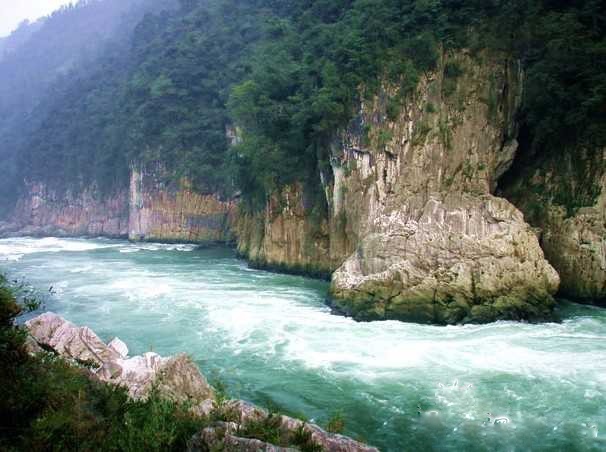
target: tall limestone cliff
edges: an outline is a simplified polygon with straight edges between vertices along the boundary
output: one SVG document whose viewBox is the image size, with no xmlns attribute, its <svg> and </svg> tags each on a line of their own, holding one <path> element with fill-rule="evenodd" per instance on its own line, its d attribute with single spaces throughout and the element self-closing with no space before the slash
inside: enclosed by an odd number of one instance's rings
<svg viewBox="0 0 606 452">
<path fill-rule="evenodd" d="M 44 183 L 30 183 L 17 203 L 11 218 L 11 223 L 0 225 L 0 233 L 12 232 L 24 235 L 90 236 L 123 237 L 127 235 L 128 225 L 128 198 L 126 190 L 119 190 L 110 195 L 102 196 L 93 188 L 88 188 L 81 191 L 68 190 L 61 192 L 48 188 Z"/>
<path fill-rule="evenodd" d="M 216 194 L 201 194 L 194 191 L 187 180 L 182 179 L 177 182 L 168 177 L 167 171 L 157 165 L 153 167 L 131 167 L 129 202 L 130 207 L 128 237 L 132 240 L 152 240 L 207 243 L 214 242 L 228 242 L 232 240 L 229 224 L 230 214 L 234 207 L 234 201 L 220 199 Z"/>
<path fill-rule="evenodd" d="M 189 242 L 200 243 L 230 242 L 234 240 L 230 227 L 231 217 L 235 211 L 235 201 L 222 199 L 214 194 L 201 194 L 194 191 L 186 180 L 176 182 L 158 164 L 150 167 L 135 166 L 131 168 L 129 189 L 117 189 L 114 194 L 102 194 L 93 186 L 78 192 L 71 190 L 60 192 L 50 189 L 42 183 L 30 183 L 17 204 L 9 224 L 0 224 L 0 234 L 75 236 L 102 236 L 118 238 L 129 238 L 133 240 Z"/>
<path fill-rule="evenodd" d="M 258 218 L 239 230 L 239 248 L 255 259 L 261 258 L 266 264 L 308 268 L 311 261 L 313 270 L 334 269 L 331 287 L 332 304 L 337 310 L 361 319 L 396 319 L 437 323 L 450 323 L 504 319 L 541 319 L 550 315 L 559 281 L 558 275 L 545 259 L 535 234 L 520 212 L 509 201 L 493 196 L 498 180 L 512 164 L 517 149 L 515 116 L 521 97 L 523 75 L 517 63 L 503 56 L 461 52 L 442 56 L 438 69 L 424 76 L 412 94 L 399 98 L 397 89 L 386 83 L 373 99 L 363 101 L 357 115 L 346 129 L 337 134 L 331 148 L 331 171 L 321 174 L 330 216 L 315 229 L 309 225 L 311 215 L 302 208 L 303 190 L 290 187 L 286 190 L 288 202 L 269 201 L 264 218 Z M 285 192 L 273 196 L 284 200 Z"/>
<path fill-rule="evenodd" d="M 517 63 L 501 55 L 463 53 L 444 55 L 437 70 L 425 76 L 397 116 L 390 112 L 390 102 L 396 94 L 388 85 L 370 102 L 362 105 L 355 125 L 343 133 L 333 155 L 333 167 L 339 167 L 341 192 L 334 194 L 333 206 L 340 205 L 341 211 L 333 210 L 334 217 L 342 216 L 353 223 L 351 229 L 359 240 L 356 250 L 333 275 L 331 290 L 336 308 L 363 319 L 392 318 L 425 322 L 448 323 L 548 317 L 553 303 L 552 296 L 558 288 L 559 277 L 544 258 L 535 234 L 515 207 L 504 199 L 493 196 L 499 177 L 512 165 L 517 147 L 514 116 L 519 105 L 524 78 Z"/>
<path fill-rule="evenodd" d="M 501 54 L 460 52 L 443 54 L 435 71 L 425 74 L 412 92 L 402 96 L 393 84 L 385 82 L 374 97 L 364 99 L 349 126 L 335 133 L 330 148 L 330 164 L 318 169 L 320 185 L 312 188 L 297 183 L 268 196 L 264 210 L 251 212 L 238 205 L 238 199 L 225 200 L 216 195 L 196 193 L 185 181 L 173 182 L 161 168 L 132 166 L 129 189 L 107 198 L 94 196 L 94 190 L 60 196 L 39 184 L 31 184 L 29 193 L 20 200 L 15 217 L 25 232 L 120 236 L 138 240 L 154 240 L 237 243 L 238 251 L 256 266 L 328 277 L 332 275 L 331 302 L 335 309 L 359 319 L 395 319 L 445 324 L 503 319 L 539 319 L 549 317 L 561 278 L 561 294 L 583 301 L 603 300 L 606 280 L 605 211 L 603 152 L 568 153 L 566 159 L 523 159 L 518 154 L 516 114 L 522 95 L 524 75 L 518 63 Z"/>
</svg>

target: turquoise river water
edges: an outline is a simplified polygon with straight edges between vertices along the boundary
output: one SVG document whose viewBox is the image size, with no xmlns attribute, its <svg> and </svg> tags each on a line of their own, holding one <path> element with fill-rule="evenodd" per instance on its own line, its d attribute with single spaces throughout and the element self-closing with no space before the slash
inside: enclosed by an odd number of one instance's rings
<svg viewBox="0 0 606 452">
<path fill-rule="evenodd" d="M 230 395 L 307 418 L 321 425 L 336 412 L 343 413 L 347 434 L 366 441 L 385 451 L 548 451 L 606 451 L 606 310 L 567 303 L 561 304 L 562 323 L 531 324 L 508 322 L 479 325 L 436 327 L 390 321 L 363 323 L 332 314 L 323 302 L 328 288 L 325 282 L 249 269 L 229 248 L 199 249 L 192 245 L 141 244 L 102 239 L 17 238 L 0 240 L 0 271 L 32 285 L 45 299 L 44 309 L 53 311 L 78 324 L 91 326 L 105 341 L 117 335 L 128 344 L 132 355 L 152 350 L 164 355 L 188 352 L 208 378 L 224 381 Z M 501 426 L 485 422 L 489 414 L 508 417 L 510 422 Z M 418 416 L 417 404 L 424 410 L 437 410 L 438 416 Z"/>
</svg>

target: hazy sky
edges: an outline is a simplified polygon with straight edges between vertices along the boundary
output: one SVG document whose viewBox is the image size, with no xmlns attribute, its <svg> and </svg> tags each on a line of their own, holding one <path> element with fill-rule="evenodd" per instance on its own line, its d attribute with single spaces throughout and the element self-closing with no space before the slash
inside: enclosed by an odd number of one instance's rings
<svg viewBox="0 0 606 452">
<path fill-rule="evenodd" d="M 72 3 L 72 0 L 0 0 L 0 37 L 10 34 L 18 25 L 22 20 L 27 19 L 31 21 L 43 16 L 47 15 L 57 9 L 62 5 Z"/>
</svg>

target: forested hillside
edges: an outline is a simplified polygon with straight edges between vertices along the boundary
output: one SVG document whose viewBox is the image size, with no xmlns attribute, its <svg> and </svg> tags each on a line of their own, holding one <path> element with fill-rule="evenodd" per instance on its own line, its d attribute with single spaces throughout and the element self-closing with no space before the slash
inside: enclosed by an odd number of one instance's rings
<svg viewBox="0 0 606 452">
<path fill-rule="evenodd" d="M 61 189 L 95 183 L 103 190 L 111 190 L 125 183 L 130 161 L 158 161 L 175 170 L 176 175 L 190 177 L 199 191 L 242 191 L 249 207 L 261 206 L 267 192 L 292 181 L 317 183 L 317 168 L 327 164 L 329 144 L 336 130 L 352 118 L 360 99 L 373 94 L 383 79 L 399 85 L 398 94 L 389 101 L 389 113 L 394 116 L 416 85 L 420 75 L 434 68 L 440 52 L 463 47 L 475 52 L 488 48 L 503 50 L 521 61 L 527 78 L 521 119 L 528 149 L 533 155 L 560 151 L 562 143 L 586 142 L 591 148 L 605 144 L 606 67 L 606 6 L 598 0 L 557 1 L 551 0 L 293 0 L 281 2 L 270 0 L 181 0 L 176 8 L 169 2 L 103 0 L 83 2 L 72 8 L 64 8 L 43 21 L 25 42 L 0 63 L 0 135 L 6 200 L 24 180 L 39 180 Z M 230 149 L 225 130 L 236 124 L 239 128 L 240 142 Z M 462 68 L 449 64 L 446 75 L 456 82 Z"/>
<path fill-rule="evenodd" d="M 53 136 L 65 132 L 46 122 L 55 115 L 58 108 L 67 108 L 70 95 L 84 96 L 79 101 L 86 104 L 88 96 L 99 87 L 92 81 L 91 76 L 101 68 L 113 67 L 114 71 L 127 69 L 122 67 L 124 61 L 114 59 L 111 65 L 105 65 L 105 59 L 127 54 L 133 29 L 146 12 L 156 12 L 176 6 L 171 0 L 150 2 L 142 0 L 81 0 L 77 4 L 65 6 L 35 23 L 23 22 L 15 32 L 3 40 L 0 55 L 0 161 L 5 175 L 0 182 L 0 193 L 5 202 L 13 200 L 24 177 L 35 178 L 34 174 L 30 176 L 26 173 L 29 168 L 18 166 L 18 159 L 28 150 L 35 151 L 37 166 L 42 166 L 41 161 L 48 163 L 52 155 L 46 153 L 51 143 L 41 143 L 35 136 L 45 129 Z M 63 143 L 71 148 L 78 147 L 76 137 L 72 135 L 71 140 Z M 71 168 L 62 168 L 62 174 L 66 174 Z M 45 173 L 49 174 L 53 167 L 46 167 Z"/>
</svg>

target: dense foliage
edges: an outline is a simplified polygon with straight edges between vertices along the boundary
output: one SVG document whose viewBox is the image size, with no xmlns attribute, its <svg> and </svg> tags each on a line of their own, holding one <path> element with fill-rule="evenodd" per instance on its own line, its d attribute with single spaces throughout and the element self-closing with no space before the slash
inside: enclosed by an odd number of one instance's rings
<svg viewBox="0 0 606 452">
<path fill-rule="evenodd" d="M 27 120 L 0 122 L 0 136 L 11 156 L 19 155 L 15 178 L 5 178 L 11 191 L 25 178 L 44 181 L 61 189 L 94 182 L 104 190 L 124 185 L 130 163 L 155 162 L 171 169 L 175 177 L 188 176 L 198 190 L 228 193 L 240 188 L 250 207 L 262 206 L 268 193 L 285 183 L 300 182 L 317 190 L 318 169 L 327 166 L 329 145 L 336 131 L 351 119 L 361 96 L 373 95 L 380 80 L 388 78 L 401 89 L 389 107 L 397 113 L 398 106 L 412 91 L 421 74 L 434 68 L 441 52 L 460 47 L 499 50 L 521 61 L 527 80 L 521 122 L 534 153 L 555 153 L 579 143 L 595 148 L 605 144 L 606 102 L 606 6 L 599 0 L 507 0 L 181 0 L 175 9 L 171 2 L 132 2 L 129 12 L 96 50 L 95 56 L 75 62 L 64 56 L 74 52 L 55 39 L 51 42 L 65 51 L 52 59 L 63 63 L 61 76 L 42 83 L 45 95 L 34 89 L 21 105 L 16 97 L 3 92 L 13 103 L 3 103 Z M 116 8 L 112 0 L 85 3 L 52 17 L 24 43 L 22 49 L 46 49 L 43 40 L 57 32 L 50 24 L 61 19 L 65 29 L 81 30 L 90 25 L 81 17 L 88 8 Z M 0 73 L 19 67 L 21 75 L 10 85 L 22 90 L 41 68 L 34 57 L 24 63 L 33 50 L 17 50 L 0 65 Z M 225 132 L 238 125 L 237 144 L 231 146 Z M 57 63 L 42 63 L 57 72 Z M 156 11 L 142 17 L 153 3 Z"/>
</svg>

